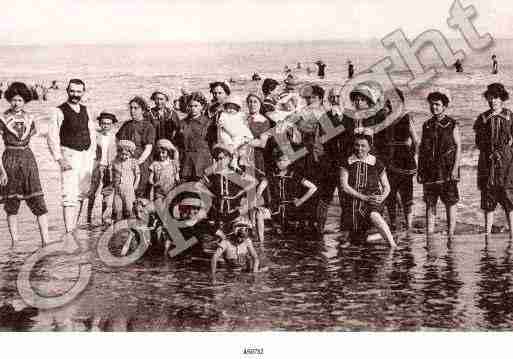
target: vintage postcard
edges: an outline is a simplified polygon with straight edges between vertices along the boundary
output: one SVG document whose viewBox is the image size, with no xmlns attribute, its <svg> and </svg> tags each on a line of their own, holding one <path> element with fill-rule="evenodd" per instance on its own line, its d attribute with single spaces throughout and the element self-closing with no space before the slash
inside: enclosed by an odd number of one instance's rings
<svg viewBox="0 0 513 359">
<path fill-rule="evenodd" d="M 0 229 L 0 332 L 166 332 L 168 346 L 191 333 L 254 333 L 255 341 L 221 339 L 222 345 L 236 347 L 235 357 L 273 357 L 257 335 L 289 333 L 396 332 L 511 331 L 513 327 L 513 228 L 513 114 L 509 100 L 513 84 L 512 4 L 504 0 L 434 0 L 430 2 L 322 0 L 267 1 L 245 0 L 88 0 L 2 1 L 0 44 Z M 213 347 L 212 356 L 223 356 L 223 348 Z"/>
</svg>

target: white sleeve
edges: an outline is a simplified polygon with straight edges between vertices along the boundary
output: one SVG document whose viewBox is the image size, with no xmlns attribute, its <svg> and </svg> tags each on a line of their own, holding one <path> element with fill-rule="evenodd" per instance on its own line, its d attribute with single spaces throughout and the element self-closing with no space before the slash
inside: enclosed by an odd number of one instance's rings
<svg viewBox="0 0 513 359">
<path fill-rule="evenodd" d="M 62 157 L 60 143 L 60 128 L 62 124 L 63 120 L 63 113 L 59 108 L 55 108 L 50 115 L 50 119 L 49 121 L 48 128 L 47 141 L 49 149 L 55 161 L 59 161 Z"/>
<path fill-rule="evenodd" d="M 97 127 L 95 122 L 94 117 L 91 116 L 92 114 L 90 110 L 88 108 L 87 113 L 88 111 L 89 122 L 88 124 L 91 142 L 91 144 L 89 150 L 93 157 L 94 158 L 96 157 L 97 139 Z"/>
</svg>

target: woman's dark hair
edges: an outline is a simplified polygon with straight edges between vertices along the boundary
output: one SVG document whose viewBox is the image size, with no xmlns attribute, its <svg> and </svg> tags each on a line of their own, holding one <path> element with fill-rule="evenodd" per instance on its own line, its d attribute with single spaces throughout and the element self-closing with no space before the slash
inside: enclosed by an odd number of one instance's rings
<svg viewBox="0 0 513 359">
<path fill-rule="evenodd" d="M 314 96 L 318 96 L 321 101 L 324 100 L 325 92 L 325 90 L 321 87 L 317 85 L 312 85 L 311 88 L 313 97 Z"/>
<path fill-rule="evenodd" d="M 371 148 L 372 148 L 373 144 L 373 137 L 367 134 L 359 133 L 355 133 L 353 139 L 353 143 L 357 140 L 362 139 L 366 140 Z"/>
<path fill-rule="evenodd" d="M 503 101 L 505 101 L 509 100 L 509 94 L 507 90 L 505 88 L 503 84 L 499 83 L 493 83 L 487 86 L 487 90 L 483 93 L 483 95 L 486 99 L 493 98 L 499 98 Z"/>
<path fill-rule="evenodd" d="M 24 102 L 26 103 L 32 100 L 33 99 L 32 92 L 27 86 L 25 83 L 19 82 L 13 82 L 8 88 L 5 93 L 5 98 L 10 102 L 14 97 L 18 95 L 23 98 Z"/>
<path fill-rule="evenodd" d="M 439 92 L 433 92 L 428 95 L 427 100 L 430 103 L 438 101 L 441 101 L 445 107 L 447 107 L 449 103 L 449 100 L 447 96 L 446 95 Z"/>
<path fill-rule="evenodd" d="M 223 88 L 223 91 L 227 94 L 225 95 L 230 95 L 231 93 L 231 91 L 229 87 L 226 83 L 218 81 L 217 81 L 209 84 L 210 92 L 213 92 L 214 89 L 219 86 L 219 87 Z"/>
<path fill-rule="evenodd" d="M 130 100 L 128 104 L 136 103 L 142 110 L 144 119 L 148 119 L 149 113 L 149 107 L 146 101 L 140 96 L 135 96 Z"/>
<path fill-rule="evenodd" d="M 191 102 L 194 101 L 199 102 L 204 108 L 208 103 L 208 101 L 204 95 L 200 92 L 193 92 L 187 96 L 187 101 L 186 99 L 187 104 L 187 108 L 188 108 Z"/>
<path fill-rule="evenodd" d="M 262 91 L 265 96 L 269 95 L 269 94 L 279 86 L 279 82 L 271 78 L 266 78 L 263 82 L 262 87 Z"/>
</svg>

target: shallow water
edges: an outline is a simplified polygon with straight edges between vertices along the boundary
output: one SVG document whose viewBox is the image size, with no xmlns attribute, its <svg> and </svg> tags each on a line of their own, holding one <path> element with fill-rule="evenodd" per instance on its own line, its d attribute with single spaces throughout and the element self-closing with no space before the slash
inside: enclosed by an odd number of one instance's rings
<svg viewBox="0 0 513 359">
<path fill-rule="evenodd" d="M 448 68 L 433 82 L 451 89 L 453 101 L 448 112 L 459 120 L 462 126 L 464 153 L 460 192 L 458 237 L 449 245 L 443 235 L 429 241 L 421 235 L 399 240 L 400 248 L 392 253 L 384 244 L 364 246 L 346 246 L 343 236 L 337 233 L 338 206 L 334 203 L 330 210 L 329 226 L 334 233 L 321 238 L 310 238 L 305 235 L 282 237 L 269 236 L 264 244 L 256 244 L 264 264 L 269 270 L 262 274 L 230 273 L 221 267 L 217 285 L 210 284 L 208 262 L 184 258 L 180 260 L 147 259 L 124 268 L 110 268 L 101 263 L 93 250 L 76 255 L 53 258 L 42 264 L 33 277 L 35 287 L 44 294 L 53 295 L 70 289 L 77 275 L 77 264 L 92 261 L 94 275 L 86 291 L 68 306 L 60 309 L 39 311 L 25 307 L 16 290 L 16 278 L 23 262 L 39 247 L 39 235 L 34 218 L 23 204 L 19 213 L 20 241 L 11 249 L 5 220 L 0 220 L 0 303 L 14 303 L 14 309 L 6 304 L 0 307 L 0 328 L 6 330 L 242 330 L 476 330 L 513 328 L 512 308 L 512 259 L 510 241 L 500 233 L 486 243 L 477 226 L 482 223 L 475 173 L 477 154 L 473 145 L 472 124 L 477 115 L 487 108 L 481 94 L 488 83 L 497 79 L 488 73 L 489 54 L 492 50 L 498 54 L 502 69 L 513 67 L 507 61 L 513 42 L 497 42 L 497 48 L 468 58 L 465 75 L 455 74 Z M 263 76 L 278 75 L 284 63 L 294 64 L 299 58 L 304 64 L 322 57 L 328 64 L 328 80 L 320 82 L 324 87 L 345 82 L 345 60 L 351 57 L 360 69 L 379 60 L 385 51 L 365 44 L 329 43 L 299 44 L 257 44 L 190 48 L 185 52 L 174 52 L 173 48 L 102 47 L 44 48 L 2 48 L 0 80 L 48 81 L 58 78 L 61 88 L 68 77 L 82 76 L 88 85 L 86 104 L 96 110 L 108 109 L 124 121 L 128 116 L 126 103 L 131 96 L 142 93 L 148 95 L 157 87 L 177 91 L 181 86 L 206 91 L 208 81 L 233 77 L 246 78 L 257 69 Z M 37 159 L 49 212 L 51 239 L 59 240 L 64 228 L 61 216 L 59 173 L 56 164 L 51 159 L 43 137 L 35 137 L 31 144 Z M 407 95 L 407 107 L 413 112 L 418 129 L 429 116 L 422 90 Z M 64 100 L 65 91 L 51 91 L 49 102 L 32 102 L 27 109 L 42 116 Z M 100 228 L 87 229 L 83 227 L 78 236 L 83 250 L 93 249 L 101 233 Z M 424 209 L 420 186 L 415 186 L 415 202 L 416 226 L 421 228 Z M 233 86 L 234 92 L 242 95 L 255 88 L 258 84 L 242 81 Z M 509 88 L 513 81 L 509 71 L 501 74 L 500 78 Z M 402 86 L 409 78 L 407 73 L 399 72 L 393 74 Z M 46 123 L 43 117 L 36 125 L 44 135 Z M 437 214 L 441 221 L 445 215 L 441 205 Z M 496 221 L 503 225 L 503 215 L 500 211 Z"/>
</svg>

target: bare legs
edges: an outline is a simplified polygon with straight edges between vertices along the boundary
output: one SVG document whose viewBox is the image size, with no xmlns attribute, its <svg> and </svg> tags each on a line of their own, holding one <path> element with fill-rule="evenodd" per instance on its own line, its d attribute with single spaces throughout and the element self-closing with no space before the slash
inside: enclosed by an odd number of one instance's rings
<svg viewBox="0 0 513 359">
<path fill-rule="evenodd" d="M 446 205 L 447 227 L 448 225 L 448 238 L 451 239 L 453 238 L 456 226 L 456 205 L 452 205 L 450 206 Z"/>
<path fill-rule="evenodd" d="M 45 246 L 49 241 L 48 223 L 46 214 L 42 214 L 44 215 L 36 216 L 39 228 L 41 238 L 42 246 Z M 11 246 L 13 247 L 15 242 L 18 240 L 18 232 L 17 215 L 7 215 L 8 226 L 11 238 Z"/>
<path fill-rule="evenodd" d="M 396 248 L 397 246 L 393 238 L 392 234 L 388 225 L 381 215 L 377 212 L 371 212 L 370 217 L 370 219 L 372 223 L 377 229 L 383 238 L 387 240 L 391 248 Z"/>
<path fill-rule="evenodd" d="M 63 209 L 63 216 L 65 224 L 66 232 L 70 233 L 74 231 L 76 227 L 78 222 L 77 207 L 75 206 L 64 206 Z M 78 213 L 79 215 L 84 201 L 80 201 L 78 209 Z"/>
<path fill-rule="evenodd" d="M 436 204 L 428 203 L 426 203 L 426 225 L 427 235 L 433 235 L 435 231 L 435 226 L 436 208 Z"/>
<path fill-rule="evenodd" d="M 492 228 L 494 221 L 494 211 L 486 211 L 484 212 L 485 222 L 485 234 L 486 238 L 489 238 L 491 234 Z M 509 236 L 510 240 L 513 240 L 513 230 L 512 226 L 513 220 L 513 211 L 508 211 L 510 212 L 506 212 L 506 217 L 508 224 L 509 232 Z"/>
<path fill-rule="evenodd" d="M 447 234 L 449 239 L 453 238 L 456 226 L 456 205 L 446 205 L 447 230 Z M 437 204 L 426 203 L 426 221 L 427 235 L 429 236 L 434 234 L 435 230 L 436 205 Z"/>
</svg>

